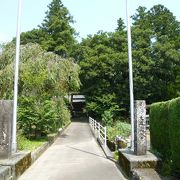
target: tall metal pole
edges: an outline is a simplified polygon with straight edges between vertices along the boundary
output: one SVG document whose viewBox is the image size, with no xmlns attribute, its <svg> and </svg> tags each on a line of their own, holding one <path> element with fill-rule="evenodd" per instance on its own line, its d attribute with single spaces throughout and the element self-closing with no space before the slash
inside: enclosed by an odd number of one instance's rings
<svg viewBox="0 0 180 180">
<path fill-rule="evenodd" d="M 22 3 L 21 1 L 23 0 L 18 0 L 18 7 L 17 24 L 16 41 L 16 50 L 15 67 L 14 84 L 14 100 L 13 115 L 13 119 L 12 136 L 12 153 L 15 153 L 17 150 L 16 134 L 17 114 L 17 108 L 18 92 L 18 85 L 19 69 L 19 65 L 20 49 L 20 33 L 21 17 L 21 9 Z"/>
<path fill-rule="evenodd" d="M 131 31 L 130 18 L 129 13 L 128 0 L 126 0 L 126 12 L 127 24 L 127 28 L 128 44 L 128 52 L 129 68 L 129 82 L 130 98 L 130 104 L 131 120 L 131 148 L 134 152 L 134 102 L 133 85 L 133 78 L 132 61 L 132 48 L 131 35 Z"/>
</svg>

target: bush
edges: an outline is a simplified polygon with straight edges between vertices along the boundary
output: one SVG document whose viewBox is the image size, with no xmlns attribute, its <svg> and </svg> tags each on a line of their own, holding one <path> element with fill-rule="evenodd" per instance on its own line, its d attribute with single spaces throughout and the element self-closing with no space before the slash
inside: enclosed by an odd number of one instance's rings
<svg viewBox="0 0 180 180">
<path fill-rule="evenodd" d="M 70 113 L 62 99 L 39 101 L 34 97 L 21 97 L 19 100 L 18 121 L 18 129 L 21 130 L 24 135 L 28 138 L 37 138 L 42 136 L 46 136 L 47 134 L 57 132 L 59 128 L 68 124 L 69 123 L 71 118 Z"/>
<path fill-rule="evenodd" d="M 158 103 L 151 105 L 150 112 L 150 124 L 151 142 L 152 148 L 160 154 L 163 160 L 166 164 L 167 167 L 167 162 L 169 162 L 169 167 L 172 167 L 172 170 L 180 174 L 180 122 L 180 98 L 177 98 L 170 101 L 159 103 Z"/>
<path fill-rule="evenodd" d="M 171 101 L 170 100 L 169 109 L 169 120 L 170 127 L 169 132 L 170 136 L 171 150 L 172 155 L 173 169 L 180 174 L 180 98 L 178 98 Z"/>
<path fill-rule="evenodd" d="M 104 111 L 104 113 L 102 115 L 102 122 L 104 125 L 111 126 L 113 125 L 113 115 L 111 111 L 109 110 L 108 110 Z"/>
<path fill-rule="evenodd" d="M 79 73 L 79 66 L 74 63 L 72 59 L 65 59 L 53 53 L 47 52 L 42 49 L 38 44 L 33 44 L 28 44 L 21 46 L 21 58 L 19 78 L 18 95 L 18 130 L 22 130 L 23 135 L 29 138 L 34 137 L 44 136 L 50 133 L 57 131 L 57 129 L 69 123 L 70 119 L 70 113 L 68 109 L 65 100 L 70 91 L 76 91 L 80 88 Z M 0 99 L 12 99 L 13 95 L 13 81 L 14 71 L 13 71 L 15 51 L 15 44 L 9 43 L 3 47 L 3 49 L 0 55 Z"/>
<path fill-rule="evenodd" d="M 87 94 L 87 100 L 86 98 L 87 103 L 86 105 L 86 109 L 90 115 L 96 118 L 97 119 L 101 119 L 103 118 L 105 122 L 104 122 L 105 124 L 107 120 L 108 123 L 113 123 L 113 119 L 117 119 L 115 118 L 119 117 L 121 111 L 125 110 L 123 109 L 122 109 L 118 106 L 117 101 L 116 103 L 117 98 L 114 93 L 109 94 L 107 93 L 105 94 L 103 94 L 96 96 L 89 97 L 89 94 Z"/>
<path fill-rule="evenodd" d="M 171 154 L 170 148 L 169 129 L 168 110 L 168 106 L 169 102 L 162 102 L 160 103 L 156 103 L 152 105 L 151 104 L 150 113 L 150 120 L 151 144 L 153 148 L 154 149 L 155 149 L 160 153 L 163 158 L 169 157 Z"/>
<path fill-rule="evenodd" d="M 35 140 L 30 140 L 23 136 L 22 134 L 18 133 L 17 136 L 17 144 L 18 150 L 28 150 L 32 151 L 39 147 L 46 142 L 47 142 L 47 139 L 45 138 L 43 138 Z"/>
<path fill-rule="evenodd" d="M 113 125 L 115 126 L 110 127 L 112 126 L 107 126 L 107 135 L 109 140 L 111 141 L 115 141 L 115 138 L 118 134 L 118 136 L 127 137 L 130 135 L 131 131 L 131 125 L 127 123 L 123 122 L 117 122 Z"/>
</svg>

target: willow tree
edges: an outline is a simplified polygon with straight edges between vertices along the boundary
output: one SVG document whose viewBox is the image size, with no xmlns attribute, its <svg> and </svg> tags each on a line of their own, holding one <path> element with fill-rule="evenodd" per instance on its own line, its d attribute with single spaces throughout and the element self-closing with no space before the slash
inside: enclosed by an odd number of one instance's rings
<svg viewBox="0 0 180 180">
<path fill-rule="evenodd" d="M 79 87 L 80 83 L 78 76 L 79 74 L 79 69 L 78 65 L 74 63 L 71 59 L 65 59 L 54 53 L 47 52 L 41 48 L 39 44 L 28 44 L 21 46 L 21 58 L 19 78 L 18 108 L 19 106 L 18 115 L 18 126 L 19 130 L 22 130 L 25 135 L 29 137 L 30 136 L 45 135 L 56 130 L 70 121 L 70 114 L 66 102 L 67 102 L 66 98 L 70 91 L 77 91 Z M 15 44 L 11 43 L 3 47 L 0 56 L 0 99 L 13 99 L 13 80 L 14 70 Z"/>
</svg>

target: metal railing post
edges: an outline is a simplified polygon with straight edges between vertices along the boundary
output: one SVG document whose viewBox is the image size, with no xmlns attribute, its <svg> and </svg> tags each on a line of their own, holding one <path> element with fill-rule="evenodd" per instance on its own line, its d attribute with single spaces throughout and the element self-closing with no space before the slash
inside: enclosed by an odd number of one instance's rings
<svg viewBox="0 0 180 180">
<path fill-rule="evenodd" d="M 100 123 L 98 123 L 98 138 L 100 138 Z"/>
<path fill-rule="evenodd" d="M 96 131 L 96 119 L 95 121 L 95 133 Z"/>
<path fill-rule="evenodd" d="M 105 126 L 104 128 L 104 132 L 105 138 L 104 139 L 105 143 L 104 143 L 106 148 L 107 144 L 107 130 Z"/>
<path fill-rule="evenodd" d="M 107 146 L 107 128 L 102 126 L 100 123 L 93 119 L 94 118 L 89 117 L 89 119 L 90 125 L 92 129 L 95 136 L 99 138 L 102 143 L 103 143 L 106 148 Z"/>
</svg>

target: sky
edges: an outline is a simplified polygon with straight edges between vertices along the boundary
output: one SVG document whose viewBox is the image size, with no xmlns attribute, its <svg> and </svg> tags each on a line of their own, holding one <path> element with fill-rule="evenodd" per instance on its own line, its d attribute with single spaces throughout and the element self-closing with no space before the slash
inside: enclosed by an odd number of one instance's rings
<svg viewBox="0 0 180 180">
<path fill-rule="evenodd" d="M 117 26 L 117 21 L 120 17 L 126 21 L 126 6 L 125 4 L 126 0 L 66 0 L 62 0 L 62 3 L 66 6 L 76 22 L 73 26 L 79 34 L 78 40 L 85 37 L 89 34 L 96 34 L 99 30 L 108 31 L 114 31 Z M 53 0 L 22 0 L 22 13 L 21 28 L 21 32 L 25 32 L 31 30 L 41 24 L 45 16 L 45 12 L 49 9 L 47 7 L 51 2 Z M 0 43 L 9 41 L 16 36 L 17 8 L 18 0 L 1 0 L 0 7 Z M 180 20 L 180 9 L 179 11 L 180 4 L 180 0 L 140 0 L 128 0 L 129 4 L 129 8 L 130 14 L 134 14 L 136 10 L 140 6 L 145 6 L 148 10 L 154 5 L 161 4 L 168 8 L 176 17 L 179 22 Z"/>
</svg>

